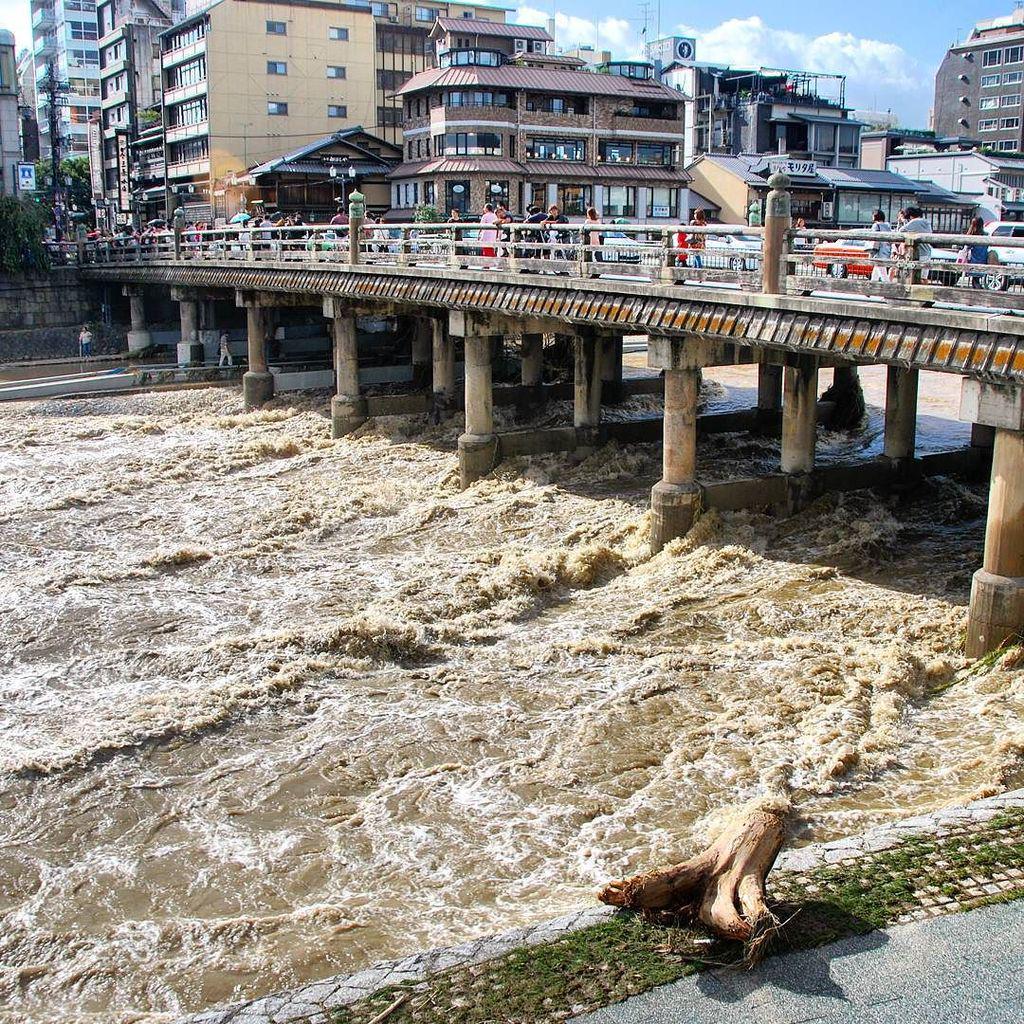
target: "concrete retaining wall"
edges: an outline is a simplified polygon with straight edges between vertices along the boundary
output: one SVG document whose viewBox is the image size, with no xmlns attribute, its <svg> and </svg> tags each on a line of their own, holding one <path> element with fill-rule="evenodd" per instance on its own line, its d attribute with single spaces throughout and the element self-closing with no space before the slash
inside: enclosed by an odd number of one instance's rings
<svg viewBox="0 0 1024 1024">
<path fill-rule="evenodd" d="M 100 330 L 96 326 L 100 318 L 104 287 L 93 282 L 81 282 L 75 268 L 56 268 L 47 274 L 0 275 L 0 364 L 30 359 L 73 357 L 78 355 L 77 336 L 82 324 L 88 322 L 93 325 L 94 337 L 93 353 L 120 352 L 126 347 L 124 329 Z"/>
</svg>

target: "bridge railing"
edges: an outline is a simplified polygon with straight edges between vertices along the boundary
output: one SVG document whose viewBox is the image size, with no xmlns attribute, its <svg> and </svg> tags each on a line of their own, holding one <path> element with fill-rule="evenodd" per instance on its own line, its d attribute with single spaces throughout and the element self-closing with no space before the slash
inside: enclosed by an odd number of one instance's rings
<svg viewBox="0 0 1024 1024">
<path fill-rule="evenodd" d="M 947 302 L 962 305 L 1014 309 L 1024 307 L 1024 239 L 986 235 L 959 235 L 932 233 L 876 232 L 866 229 L 842 230 L 807 229 L 788 232 L 784 289 L 789 294 L 809 294 L 822 291 L 914 303 Z"/>
<path fill-rule="evenodd" d="M 393 267 L 428 267 L 566 276 L 576 278 L 630 278 L 675 285 L 707 285 L 755 291 L 762 289 L 764 229 L 739 225 L 658 225 L 605 223 L 525 224 L 492 225 L 468 222 L 362 224 L 353 250 L 348 225 L 322 224 L 287 226 L 231 225 L 160 232 L 142 237 L 65 243 L 50 248 L 54 262 L 102 265 L 178 261 L 340 263 Z M 882 301 L 931 304 L 937 302 L 1012 310 L 1024 307 L 1024 238 L 822 229 L 790 230 L 783 241 L 781 292 L 792 294 L 856 295 Z"/>
</svg>

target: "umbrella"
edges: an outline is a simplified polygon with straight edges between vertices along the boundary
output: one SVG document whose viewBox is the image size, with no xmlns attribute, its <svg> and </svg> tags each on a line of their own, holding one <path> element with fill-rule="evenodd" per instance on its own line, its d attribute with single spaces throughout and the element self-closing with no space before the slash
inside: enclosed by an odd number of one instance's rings
<svg viewBox="0 0 1024 1024">
<path fill-rule="evenodd" d="M 148 221 L 146 226 L 152 228 L 163 227 L 167 227 L 167 220 L 160 218 L 156 218 Z"/>
<path fill-rule="evenodd" d="M 230 219 L 229 223 L 234 224 L 245 224 L 251 219 L 251 215 L 245 211 L 241 211 L 236 214 Z"/>
</svg>

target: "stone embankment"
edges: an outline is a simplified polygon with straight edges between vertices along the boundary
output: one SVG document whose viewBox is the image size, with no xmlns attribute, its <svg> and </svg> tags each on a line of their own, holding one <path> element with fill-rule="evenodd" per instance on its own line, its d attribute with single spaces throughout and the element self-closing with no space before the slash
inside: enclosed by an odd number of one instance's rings
<svg viewBox="0 0 1024 1024">
<path fill-rule="evenodd" d="M 643 924 L 604 906 L 594 906 L 555 920 L 490 937 L 376 964 L 356 974 L 332 977 L 292 991 L 190 1016 L 178 1024 L 285 1024 L 289 1022 L 360 1024 L 371 1021 L 417 1022 L 480 1020 L 473 1010 L 502 990 L 510 1017 L 524 1024 L 543 1024 L 606 1005 L 698 970 L 701 964 L 730 958 L 729 951 L 684 929 L 671 930 Z M 783 852 L 769 879 L 769 898 L 794 911 L 792 935 L 784 928 L 782 948 L 816 945 L 883 925 L 926 918 L 1024 896 L 1024 789 L 878 827 L 861 835 Z"/>
<path fill-rule="evenodd" d="M 124 328 L 99 329 L 104 288 L 94 283 L 80 282 L 76 268 L 55 268 L 46 274 L 0 275 L 0 364 L 32 359 L 56 359 L 78 356 L 77 336 L 82 324 L 88 322 L 94 329 L 93 353 L 100 354 L 124 351 L 126 346 Z"/>
</svg>

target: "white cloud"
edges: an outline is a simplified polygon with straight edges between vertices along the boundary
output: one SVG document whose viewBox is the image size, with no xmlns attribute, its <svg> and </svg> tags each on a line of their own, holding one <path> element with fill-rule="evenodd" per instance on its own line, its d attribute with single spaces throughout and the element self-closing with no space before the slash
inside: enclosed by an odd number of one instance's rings
<svg viewBox="0 0 1024 1024">
<path fill-rule="evenodd" d="M 705 30 L 681 24 L 664 32 L 696 37 L 698 59 L 751 68 L 762 66 L 847 75 L 847 101 L 850 106 L 874 109 L 893 108 L 905 124 L 925 127 L 933 89 L 931 73 L 897 44 L 836 31 L 817 36 L 767 25 L 761 17 L 731 18 Z M 638 24 L 623 18 L 608 18 L 598 21 L 558 12 L 555 16 L 557 44 L 566 48 L 581 43 L 612 50 L 617 57 L 637 56 L 642 50 Z M 521 23 L 546 26 L 551 14 L 534 7 L 520 7 L 515 20 Z"/>
</svg>

